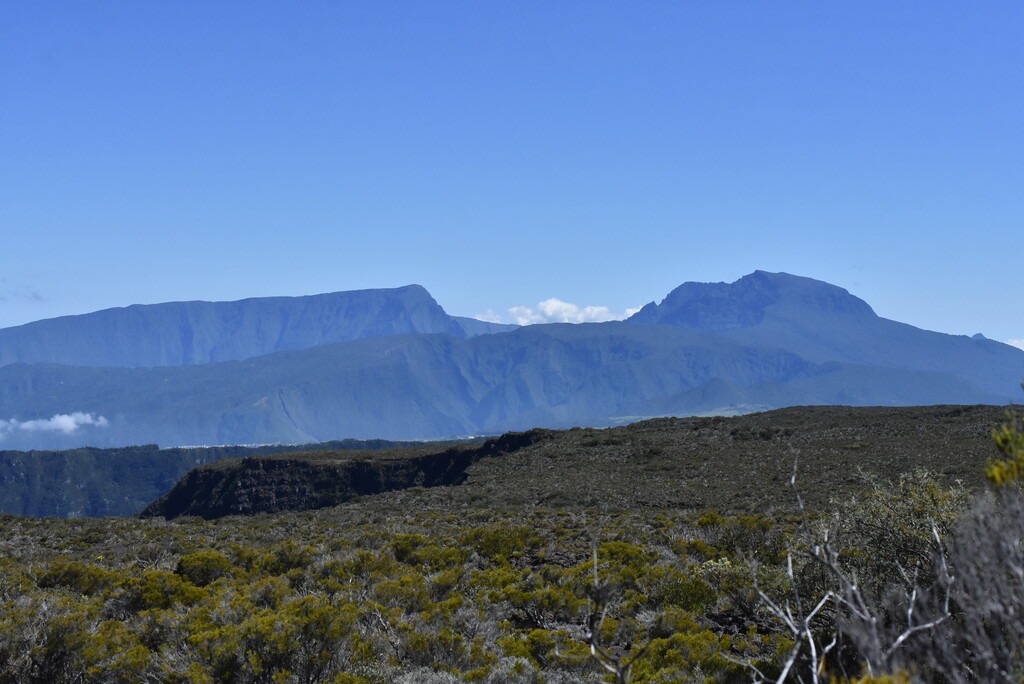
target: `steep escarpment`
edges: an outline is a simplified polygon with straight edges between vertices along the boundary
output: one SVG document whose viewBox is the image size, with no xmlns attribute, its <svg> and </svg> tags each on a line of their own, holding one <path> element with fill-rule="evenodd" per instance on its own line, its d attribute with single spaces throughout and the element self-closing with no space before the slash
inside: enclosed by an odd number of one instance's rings
<svg viewBox="0 0 1024 684">
<path fill-rule="evenodd" d="M 163 449 L 153 444 L 108 449 L 84 448 L 61 451 L 26 451 L 0 450 L 0 514 L 61 518 L 133 516 L 158 497 L 166 493 L 193 468 L 223 460 L 307 451 L 357 452 L 390 450 L 420 446 L 416 443 L 376 440 L 341 440 L 301 446 L 291 445 L 188 447 Z"/>
<path fill-rule="evenodd" d="M 210 519 L 231 515 L 246 515 L 292 510 L 310 510 L 339 504 L 356 497 L 415 487 L 430 487 L 458 484 L 465 479 L 467 469 L 480 458 L 510 452 L 549 437 L 555 433 L 545 430 L 533 430 L 525 433 L 511 433 L 475 445 L 451 447 L 437 453 L 396 452 L 386 453 L 346 453 L 332 452 L 306 453 L 268 457 L 252 457 L 220 462 L 192 470 L 165 495 L 146 507 L 140 516 L 172 519 L 181 516 L 197 516 Z"/>
<path fill-rule="evenodd" d="M 422 286 L 413 285 L 397 288 L 338 292 L 298 297 L 260 297 L 228 302 L 174 302 L 109 309 L 86 314 L 44 320 L 0 330 L 0 366 L 16 363 L 48 363 L 92 367 L 140 367 L 192 365 L 245 359 L 280 351 L 301 349 L 361 339 L 421 333 L 437 333 L 466 337 L 502 329 L 480 321 L 456 319 L 448 315 Z"/>
<path fill-rule="evenodd" d="M 549 507 L 560 510 L 713 510 L 733 512 L 792 511 L 795 499 L 789 483 L 795 463 L 799 467 L 798 486 L 807 505 L 825 505 L 832 499 L 856 495 L 872 478 L 887 479 L 922 468 L 968 487 L 982 487 L 985 462 L 995 454 L 990 433 L 1005 417 L 1003 406 L 852 407 L 798 407 L 734 417 L 661 418 L 610 429 L 531 430 L 479 443 L 364 453 L 291 454 L 230 460 L 195 469 L 166 496 L 149 507 L 145 514 L 171 518 L 182 515 L 209 517 L 289 510 L 304 510 L 345 504 L 369 511 L 471 511 L 485 506 L 514 512 Z"/>
</svg>

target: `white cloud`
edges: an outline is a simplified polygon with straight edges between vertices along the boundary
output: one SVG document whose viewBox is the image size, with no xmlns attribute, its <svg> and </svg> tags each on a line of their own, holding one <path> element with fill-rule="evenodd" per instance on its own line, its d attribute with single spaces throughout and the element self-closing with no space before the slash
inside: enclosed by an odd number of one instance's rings
<svg viewBox="0 0 1024 684">
<path fill-rule="evenodd" d="M 477 314 L 474 318 L 485 322 L 492 323 L 501 323 L 502 319 L 500 315 L 495 313 L 492 309 L 488 309 L 485 313 L 481 314 Z"/>
<path fill-rule="evenodd" d="M 1024 339 L 1012 339 L 1005 342 L 1010 345 L 1024 350 Z"/>
<path fill-rule="evenodd" d="M 0 420 L 0 439 L 14 431 L 37 432 L 58 432 L 68 435 L 75 433 L 82 426 L 106 427 L 110 422 L 104 417 L 95 415 L 91 413 L 75 412 L 70 414 L 56 414 L 50 418 L 21 421 L 17 419 L 5 420 Z"/>
<path fill-rule="evenodd" d="M 600 322 L 615 320 L 620 320 L 631 315 L 638 310 L 634 308 L 628 309 L 623 314 L 616 313 L 606 306 L 582 306 L 550 297 L 533 307 L 525 306 L 512 307 L 508 312 L 513 322 L 522 325 L 563 322 L 571 323 Z"/>
</svg>

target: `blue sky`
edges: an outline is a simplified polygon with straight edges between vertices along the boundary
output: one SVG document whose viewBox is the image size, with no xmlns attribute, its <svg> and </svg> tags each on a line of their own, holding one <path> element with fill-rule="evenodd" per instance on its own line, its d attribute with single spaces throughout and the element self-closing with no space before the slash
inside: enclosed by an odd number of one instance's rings
<svg viewBox="0 0 1024 684">
<path fill-rule="evenodd" d="M 1024 227 L 1024 2 L 762 2 L 749 2 L 6 2 L 0 11 L 0 326 L 114 306 L 188 299 L 219 300 L 423 284 L 451 314 L 599 318 L 658 300 L 683 281 L 731 281 L 756 269 L 789 272 L 832 282 L 867 300 L 881 316 L 944 332 L 1024 340 L 1022 245 Z"/>
</svg>

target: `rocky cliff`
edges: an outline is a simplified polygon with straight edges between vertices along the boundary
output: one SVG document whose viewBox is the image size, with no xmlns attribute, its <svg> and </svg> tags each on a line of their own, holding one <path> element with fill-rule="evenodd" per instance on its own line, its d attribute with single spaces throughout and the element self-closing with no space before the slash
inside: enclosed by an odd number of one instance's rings
<svg viewBox="0 0 1024 684">
<path fill-rule="evenodd" d="M 464 480 L 469 466 L 482 458 L 507 453 L 550 437 L 552 431 L 533 430 L 523 433 L 510 433 L 481 444 L 451 447 L 435 453 L 418 453 L 425 446 L 411 452 L 371 453 L 324 452 L 272 457 L 250 457 L 220 462 L 192 470 L 167 493 L 144 509 L 142 517 L 162 517 L 197 516 L 205 518 L 275 512 L 286 510 L 310 510 L 339 504 L 356 497 L 415 487 L 429 487 L 458 484 Z"/>
</svg>

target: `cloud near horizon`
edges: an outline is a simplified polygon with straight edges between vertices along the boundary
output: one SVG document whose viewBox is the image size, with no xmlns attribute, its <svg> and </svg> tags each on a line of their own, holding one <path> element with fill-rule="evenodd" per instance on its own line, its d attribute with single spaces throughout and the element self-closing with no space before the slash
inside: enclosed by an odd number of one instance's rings
<svg viewBox="0 0 1024 684">
<path fill-rule="evenodd" d="M 533 307 L 525 306 L 512 307 L 508 312 L 512 322 L 522 325 L 546 323 L 570 323 L 603 322 L 623 319 L 635 313 L 639 309 L 631 308 L 622 313 L 616 313 L 606 306 L 582 306 L 550 297 Z"/>
<path fill-rule="evenodd" d="M 502 317 L 491 309 L 487 309 L 487 311 L 481 314 L 477 314 L 473 317 L 478 320 L 490 323 L 502 323 Z"/>
<path fill-rule="evenodd" d="M 37 419 L 22 421 L 13 418 L 9 420 L 0 420 L 0 439 L 15 431 L 36 432 L 58 432 L 68 435 L 75 433 L 80 427 L 85 426 L 105 427 L 109 425 L 109 421 L 103 416 L 97 416 L 91 413 L 76 412 L 69 414 L 58 414 L 46 419 Z"/>
<path fill-rule="evenodd" d="M 1005 342 L 1010 345 L 1024 350 L 1024 339 L 1010 339 Z"/>
<path fill-rule="evenodd" d="M 40 303 L 44 303 L 48 300 L 38 291 L 21 283 L 14 283 L 4 278 L 0 278 L 0 302 L 27 301 Z"/>
</svg>

